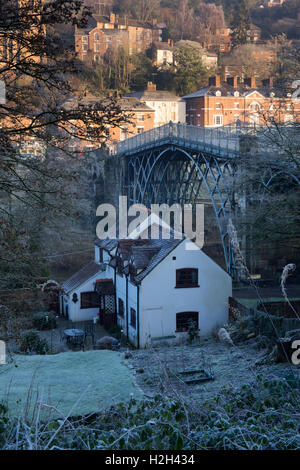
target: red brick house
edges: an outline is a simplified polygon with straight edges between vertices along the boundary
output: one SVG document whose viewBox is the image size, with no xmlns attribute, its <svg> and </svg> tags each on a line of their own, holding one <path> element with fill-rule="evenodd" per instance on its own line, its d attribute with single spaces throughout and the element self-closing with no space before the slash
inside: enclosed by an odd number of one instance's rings
<svg viewBox="0 0 300 470">
<path fill-rule="evenodd" d="M 90 18 L 87 28 L 77 28 L 75 25 L 75 49 L 80 60 L 85 61 L 89 58 L 97 62 L 105 53 L 109 47 L 120 46 L 124 47 L 130 55 L 135 53 L 144 52 L 151 47 L 153 43 L 162 41 L 162 32 L 165 24 L 158 25 L 156 19 L 151 22 L 142 22 L 135 20 L 126 18 L 121 18 L 113 13 L 108 16 L 94 15 Z"/>
<path fill-rule="evenodd" d="M 274 88 L 272 79 L 263 80 L 263 87 L 256 87 L 255 78 L 245 78 L 243 83 L 239 83 L 237 77 L 228 77 L 226 82 L 221 82 L 221 76 L 210 77 L 208 86 L 201 89 L 193 93 L 182 98 L 186 101 L 186 124 L 204 127 L 217 127 L 240 124 L 243 125 L 264 125 L 272 117 L 279 123 L 300 122 L 300 99 L 293 99 L 291 94 Z"/>
</svg>

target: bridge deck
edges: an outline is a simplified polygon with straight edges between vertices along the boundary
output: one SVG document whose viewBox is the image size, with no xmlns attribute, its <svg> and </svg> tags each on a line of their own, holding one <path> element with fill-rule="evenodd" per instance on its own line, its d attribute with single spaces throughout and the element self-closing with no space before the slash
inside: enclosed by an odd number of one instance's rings
<svg viewBox="0 0 300 470">
<path fill-rule="evenodd" d="M 204 128 L 172 122 L 163 126 L 152 129 L 125 140 L 117 144 L 116 150 L 116 154 L 130 155 L 137 153 L 146 149 L 153 148 L 167 144 L 179 145 L 185 148 L 208 152 L 217 156 L 236 157 L 239 155 L 240 147 L 240 139 L 241 131 L 234 127 Z"/>
</svg>

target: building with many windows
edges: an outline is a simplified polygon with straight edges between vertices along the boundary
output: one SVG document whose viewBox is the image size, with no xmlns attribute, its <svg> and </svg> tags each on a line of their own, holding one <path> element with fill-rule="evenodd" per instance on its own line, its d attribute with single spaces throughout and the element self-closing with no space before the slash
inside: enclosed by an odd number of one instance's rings
<svg viewBox="0 0 300 470">
<path fill-rule="evenodd" d="M 156 85 L 149 81 L 146 89 L 138 92 L 132 93 L 127 96 L 137 99 L 142 103 L 154 110 L 154 127 L 158 127 L 170 122 L 178 122 L 185 123 L 185 101 L 171 92 L 158 90 L 156 89 Z"/>
<path fill-rule="evenodd" d="M 222 82 L 220 76 L 210 77 L 208 86 L 182 98 L 186 101 L 186 124 L 204 127 L 219 127 L 229 125 L 265 125 L 273 120 L 280 123 L 300 122 L 300 98 L 294 98 L 292 92 L 283 91 L 274 87 L 272 78 L 263 80 L 263 86 L 259 87 L 256 86 L 256 82 L 255 77 L 245 78 L 243 83 L 239 83 L 238 77 L 228 77 L 226 82 Z"/>
<path fill-rule="evenodd" d="M 130 55 L 141 52 L 144 52 L 151 47 L 153 43 L 162 41 L 162 34 L 165 24 L 157 24 L 156 19 L 151 22 L 142 22 L 125 17 L 121 18 L 113 13 L 108 16 L 104 16 L 95 14 L 89 19 L 89 23 L 86 28 L 81 28 L 75 27 L 75 50 L 80 60 L 85 61 L 89 60 L 98 61 L 110 47 L 115 47 L 122 46 Z"/>
</svg>

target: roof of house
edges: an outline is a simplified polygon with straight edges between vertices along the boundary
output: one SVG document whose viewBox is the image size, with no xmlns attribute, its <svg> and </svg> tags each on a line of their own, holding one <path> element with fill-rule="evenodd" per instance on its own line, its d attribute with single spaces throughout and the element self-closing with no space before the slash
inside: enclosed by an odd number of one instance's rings
<svg viewBox="0 0 300 470">
<path fill-rule="evenodd" d="M 222 97 L 230 97 L 234 96 L 234 92 L 239 92 L 241 97 L 247 97 L 252 93 L 256 91 L 265 97 L 269 96 L 271 92 L 275 93 L 275 97 L 282 97 L 287 94 L 281 90 L 270 87 L 256 87 L 252 88 L 242 84 L 236 87 L 231 86 L 226 83 L 222 83 L 220 87 L 212 86 L 208 86 L 188 95 L 184 96 L 183 99 L 189 99 L 207 96 L 216 96 L 216 92 L 220 91 Z"/>
<path fill-rule="evenodd" d="M 90 263 L 77 272 L 62 284 L 62 288 L 64 292 L 68 294 L 69 293 L 94 276 L 101 271 L 99 264 L 98 264 L 93 261 L 90 262 Z"/>
<path fill-rule="evenodd" d="M 144 103 L 140 101 L 137 97 L 131 96 L 125 96 L 127 97 L 120 98 L 117 102 L 123 111 L 136 111 L 155 112 L 152 108 L 148 106 Z"/>
<path fill-rule="evenodd" d="M 134 280 L 139 283 L 170 253 L 185 239 L 185 235 L 176 232 L 167 225 L 158 225 L 158 221 L 149 223 L 147 222 L 152 219 L 148 218 L 144 221 L 146 225 L 139 233 L 139 238 L 117 239 L 96 240 L 95 244 L 101 248 L 111 251 L 117 248 L 116 255 L 126 262 L 130 262 L 139 272 L 134 276 Z M 116 257 L 113 257 L 109 264 L 113 267 L 117 267 Z M 128 273 L 128 266 L 126 266 L 124 272 Z M 128 219 L 129 223 L 131 218 Z"/>
<path fill-rule="evenodd" d="M 147 29 L 159 29 L 158 25 L 157 24 L 155 25 L 150 22 L 145 22 L 125 17 L 124 18 L 116 16 L 116 24 L 130 26 L 139 27 Z M 107 24 L 113 24 L 110 20 L 110 16 L 93 14 L 95 15 L 93 15 L 97 22 Z"/>
<path fill-rule="evenodd" d="M 127 95 L 129 97 L 134 97 L 144 102 L 155 101 L 167 101 L 171 102 L 175 101 L 179 101 L 182 99 L 169 91 L 155 90 L 152 91 L 148 90 L 142 90 L 144 91 L 140 91 L 132 93 Z"/>
<path fill-rule="evenodd" d="M 107 99 L 107 103 L 109 99 L 105 95 L 100 96 L 96 96 L 88 93 L 82 96 L 78 95 L 73 95 L 68 98 L 64 103 L 64 109 L 70 110 L 73 108 L 77 109 L 77 107 L 81 105 L 86 106 L 93 106 L 97 104 L 104 107 Z M 121 111 L 138 112 L 145 112 L 154 113 L 154 110 L 138 99 L 134 97 L 128 97 L 116 98 L 115 96 L 116 104 L 120 107 Z"/>
</svg>

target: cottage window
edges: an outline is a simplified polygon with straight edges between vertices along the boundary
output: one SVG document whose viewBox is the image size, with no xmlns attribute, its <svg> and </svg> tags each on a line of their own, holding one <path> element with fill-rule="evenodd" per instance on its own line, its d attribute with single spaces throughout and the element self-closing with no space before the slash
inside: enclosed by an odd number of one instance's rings
<svg viewBox="0 0 300 470">
<path fill-rule="evenodd" d="M 183 268 L 185 269 L 180 269 L 176 270 L 176 288 L 186 288 L 199 287 L 198 282 L 198 269 L 192 268 Z"/>
<path fill-rule="evenodd" d="M 144 114 L 138 114 L 137 117 L 137 121 L 139 122 L 143 122 L 145 119 Z"/>
<path fill-rule="evenodd" d="M 237 102 L 234 103 L 234 108 L 237 109 L 239 109 L 239 103 Z"/>
<path fill-rule="evenodd" d="M 96 292 L 90 291 L 92 292 L 85 292 L 81 293 L 81 301 L 80 308 L 82 309 L 97 308 L 101 305 L 100 304 L 99 294 Z"/>
<path fill-rule="evenodd" d="M 216 109 L 221 109 L 221 103 L 216 103 Z"/>
<path fill-rule="evenodd" d="M 118 301 L 118 312 L 119 316 L 124 317 L 124 304 L 123 300 L 119 298 Z"/>
<path fill-rule="evenodd" d="M 183 332 L 188 330 L 189 326 L 193 325 L 197 330 L 199 327 L 199 322 L 198 318 L 199 316 L 198 312 L 182 312 L 176 314 L 176 331 L 179 332 Z"/>
<path fill-rule="evenodd" d="M 134 328 L 136 328 L 136 312 L 132 307 L 130 310 L 130 325 Z"/>
</svg>

